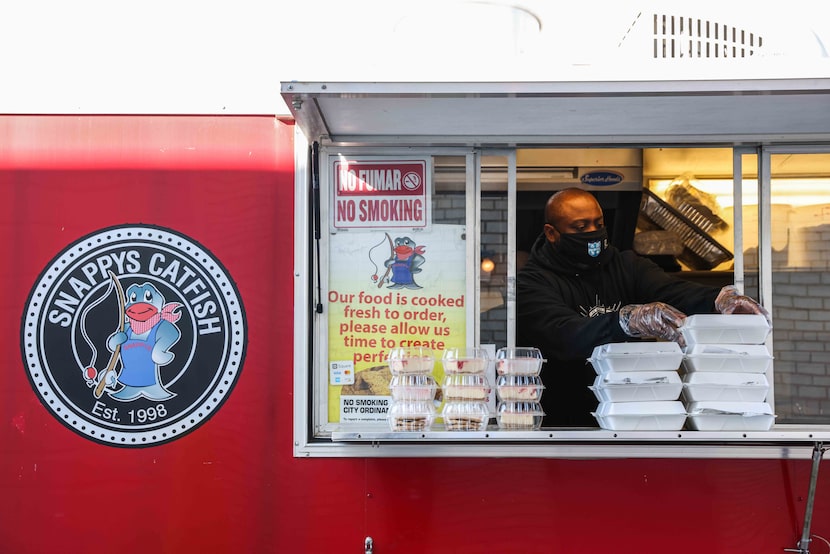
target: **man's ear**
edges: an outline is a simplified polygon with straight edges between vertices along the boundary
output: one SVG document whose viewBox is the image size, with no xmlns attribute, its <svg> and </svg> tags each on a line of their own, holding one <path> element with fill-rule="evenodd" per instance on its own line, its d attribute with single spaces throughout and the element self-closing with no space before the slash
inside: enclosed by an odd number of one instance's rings
<svg viewBox="0 0 830 554">
<path fill-rule="evenodd" d="M 552 243 L 556 243 L 558 239 L 559 233 L 553 226 L 549 224 L 545 224 L 543 228 L 546 237 L 548 241 Z"/>
</svg>

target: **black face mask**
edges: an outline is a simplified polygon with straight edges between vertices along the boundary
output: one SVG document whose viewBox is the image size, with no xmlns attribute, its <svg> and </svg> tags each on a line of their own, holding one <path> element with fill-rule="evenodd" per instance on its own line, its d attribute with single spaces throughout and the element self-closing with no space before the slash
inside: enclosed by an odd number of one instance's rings
<svg viewBox="0 0 830 554">
<path fill-rule="evenodd" d="M 603 265 L 608 261 L 610 254 L 608 247 L 608 240 L 607 229 L 603 227 L 595 231 L 578 233 L 560 233 L 558 241 L 555 246 L 556 251 L 573 262 L 584 267 L 593 267 Z"/>
</svg>

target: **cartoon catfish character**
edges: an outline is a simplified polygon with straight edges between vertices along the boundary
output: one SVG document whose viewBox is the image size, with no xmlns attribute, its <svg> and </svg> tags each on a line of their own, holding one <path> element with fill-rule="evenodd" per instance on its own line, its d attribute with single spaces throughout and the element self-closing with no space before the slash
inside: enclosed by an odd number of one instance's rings
<svg viewBox="0 0 830 554">
<path fill-rule="evenodd" d="M 119 391 L 110 394 L 111 398 L 127 401 L 143 396 L 153 401 L 164 401 L 176 395 L 164 387 L 161 382 L 159 368 L 170 363 L 176 357 L 169 349 L 181 338 L 181 333 L 175 323 L 182 316 L 177 311 L 181 304 L 176 302 L 165 303 L 164 297 L 154 285 L 145 282 L 141 285 L 131 285 L 125 292 L 125 312 L 127 321 L 123 331 L 117 331 L 108 337 L 107 347 L 113 352 L 119 345 L 122 369 L 117 378 L 117 382 L 124 386 Z"/>
<path fill-rule="evenodd" d="M 414 274 L 418 273 L 422 271 L 421 267 L 426 259 L 422 255 L 426 247 L 417 245 L 411 238 L 404 236 L 395 239 L 391 257 L 384 261 L 384 266 L 393 273 L 390 280 L 393 284 L 388 287 L 390 289 L 399 289 L 403 288 L 412 289 L 418 289 L 423 288 L 414 281 Z"/>
</svg>

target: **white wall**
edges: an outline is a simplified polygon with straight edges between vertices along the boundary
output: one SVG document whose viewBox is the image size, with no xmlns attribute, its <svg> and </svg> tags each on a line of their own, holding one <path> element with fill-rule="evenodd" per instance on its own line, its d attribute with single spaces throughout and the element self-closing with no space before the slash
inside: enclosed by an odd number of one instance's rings
<svg viewBox="0 0 830 554">
<path fill-rule="evenodd" d="M 100 113 L 259 114 L 288 113 L 279 95 L 280 81 L 484 81 L 734 77 L 759 75 L 759 65 L 724 61 L 720 63 L 659 63 L 618 46 L 638 14 L 656 8 L 688 16 L 720 18 L 732 24 L 761 29 L 773 55 L 766 60 L 774 76 L 830 76 L 828 57 L 823 45 L 830 45 L 830 3 L 825 0 L 795 0 L 788 2 L 642 0 L 632 1 L 580 0 L 573 5 L 551 0 L 530 0 L 511 2 L 532 11 L 541 21 L 541 29 L 534 30 L 535 20 L 527 15 L 514 18 L 506 14 L 507 0 L 493 0 L 489 4 L 456 0 L 317 0 L 312 2 L 279 0 L 144 0 L 136 3 L 119 0 L 6 0 L 0 10 L 0 113 Z"/>
</svg>

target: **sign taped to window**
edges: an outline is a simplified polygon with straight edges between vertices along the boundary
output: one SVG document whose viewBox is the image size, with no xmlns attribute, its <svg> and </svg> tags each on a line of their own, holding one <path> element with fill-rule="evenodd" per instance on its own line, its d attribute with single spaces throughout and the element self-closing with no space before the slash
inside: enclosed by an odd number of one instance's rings
<svg viewBox="0 0 830 554">
<path fill-rule="evenodd" d="M 417 229 L 426 230 L 430 224 L 432 161 L 430 157 L 345 157 L 333 158 L 331 170 L 332 196 L 332 231 L 355 229 L 367 230 L 376 229 Z"/>
<path fill-rule="evenodd" d="M 429 231 L 408 233 L 383 230 L 332 235 L 330 245 L 329 288 L 327 300 L 328 326 L 328 361 L 352 361 L 355 381 L 350 384 L 329 384 L 328 409 L 330 422 L 379 419 L 386 410 L 367 402 L 366 397 L 390 399 L 391 373 L 386 360 L 392 348 L 420 346 L 431 348 L 435 356 L 433 374 L 438 384 L 443 375 L 440 357 L 446 348 L 466 346 L 466 246 L 464 225 L 432 225 Z M 376 407 L 370 410 L 359 408 L 371 405 Z"/>
</svg>

